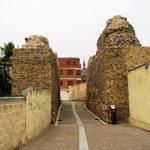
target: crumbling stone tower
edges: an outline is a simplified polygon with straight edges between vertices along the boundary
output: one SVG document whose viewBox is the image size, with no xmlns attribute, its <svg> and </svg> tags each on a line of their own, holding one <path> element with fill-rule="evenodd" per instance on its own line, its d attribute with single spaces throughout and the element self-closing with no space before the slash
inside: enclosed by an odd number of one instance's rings
<svg viewBox="0 0 150 150">
<path fill-rule="evenodd" d="M 134 28 L 132 26 L 127 20 L 127 19 L 121 16 L 116 16 L 107 21 L 106 27 L 97 42 L 97 51 L 95 55 L 90 58 L 88 66 L 87 81 L 87 107 L 92 111 L 99 116 L 105 121 L 109 123 L 111 118 L 110 117 L 110 105 L 112 104 L 116 105 L 117 109 L 117 118 L 119 122 L 127 122 L 129 114 L 128 95 L 128 88 L 127 75 L 128 71 L 145 63 L 150 63 L 150 47 L 141 47 L 141 45 L 135 34 Z"/>
<path fill-rule="evenodd" d="M 59 76 L 58 72 L 57 59 L 55 54 L 53 53 L 51 48 L 49 48 L 48 40 L 45 37 L 41 36 L 34 35 L 30 37 L 25 39 L 26 40 L 26 44 L 22 46 L 22 48 L 13 49 L 12 68 L 12 96 L 21 95 L 21 92 L 29 87 L 31 87 L 37 89 L 49 89 L 51 93 L 52 99 L 52 120 L 54 123 L 57 113 L 58 107 L 60 103 L 59 88 Z"/>
</svg>

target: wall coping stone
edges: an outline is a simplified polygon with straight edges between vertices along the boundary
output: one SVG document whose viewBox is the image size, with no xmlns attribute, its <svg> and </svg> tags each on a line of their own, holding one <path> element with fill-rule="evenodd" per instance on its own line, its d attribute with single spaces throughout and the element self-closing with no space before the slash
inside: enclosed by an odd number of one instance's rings
<svg viewBox="0 0 150 150">
<path fill-rule="evenodd" d="M 140 65 L 128 71 L 129 72 L 136 70 L 145 66 L 145 69 L 147 69 L 147 66 L 148 68 L 150 64 L 145 63 L 145 64 Z"/>
<path fill-rule="evenodd" d="M 19 97 L 0 97 L 0 105 L 5 104 L 7 104 L 15 102 L 16 103 L 17 102 L 21 102 L 26 101 L 26 98 L 22 96 L 17 96 Z"/>
<path fill-rule="evenodd" d="M 15 97 L 0 97 L 0 100 L 5 100 L 8 99 L 6 100 L 13 99 L 24 99 L 26 97 L 22 96 L 19 96 Z"/>
<path fill-rule="evenodd" d="M 17 96 L 19 97 L 0 97 L 0 104 L 2 104 L 6 102 L 19 101 L 17 102 L 21 101 L 25 101 L 26 99 L 26 98 L 22 96 Z"/>
</svg>

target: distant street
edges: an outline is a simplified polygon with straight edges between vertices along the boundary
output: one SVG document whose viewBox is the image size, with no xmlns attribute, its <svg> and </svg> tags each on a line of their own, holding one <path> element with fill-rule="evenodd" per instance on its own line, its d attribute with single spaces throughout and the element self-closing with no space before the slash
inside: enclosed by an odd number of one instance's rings
<svg viewBox="0 0 150 150">
<path fill-rule="evenodd" d="M 84 107 L 84 103 L 79 103 L 64 102 L 61 110 L 58 125 L 50 125 L 50 127 L 38 137 L 34 139 L 27 145 L 23 148 L 20 150 L 150 150 L 150 133 L 126 124 L 118 125 L 109 125 L 105 124 L 101 121 L 95 118 L 95 116 L 88 112 L 88 110 Z"/>
</svg>

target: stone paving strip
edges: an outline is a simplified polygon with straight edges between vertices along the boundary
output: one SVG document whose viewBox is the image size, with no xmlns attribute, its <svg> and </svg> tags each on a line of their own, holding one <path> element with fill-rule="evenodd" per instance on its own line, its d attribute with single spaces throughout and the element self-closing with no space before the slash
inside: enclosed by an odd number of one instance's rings
<svg viewBox="0 0 150 150">
<path fill-rule="evenodd" d="M 82 122 L 79 116 L 76 111 L 75 106 L 75 102 L 72 102 L 72 109 L 75 117 L 78 125 L 79 125 L 79 150 L 89 150 L 86 136 L 85 130 Z"/>
</svg>

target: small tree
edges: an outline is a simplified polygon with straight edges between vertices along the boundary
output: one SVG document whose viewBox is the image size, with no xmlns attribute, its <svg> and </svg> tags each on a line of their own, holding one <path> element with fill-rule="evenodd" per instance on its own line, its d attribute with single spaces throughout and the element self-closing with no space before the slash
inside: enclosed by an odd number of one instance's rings
<svg viewBox="0 0 150 150">
<path fill-rule="evenodd" d="M 7 61 L 9 61 L 12 55 L 12 51 L 14 47 L 14 44 L 11 42 L 7 42 L 9 43 L 4 43 L 4 47 L 1 47 L 2 52 L 4 56 L 3 60 L 6 62 Z"/>
<path fill-rule="evenodd" d="M 4 73 L 1 67 L 0 68 L 0 96 L 6 95 L 5 92 L 6 87 L 5 80 Z"/>
<path fill-rule="evenodd" d="M 0 87 L 1 89 L 0 90 L 2 93 L 0 94 L 5 95 L 11 94 L 10 93 L 11 89 L 10 78 L 9 74 L 6 68 L 9 67 L 10 63 L 10 59 L 12 55 L 12 51 L 14 47 L 14 44 L 11 42 L 7 42 L 9 43 L 4 43 L 4 47 L 1 47 L 1 50 L 3 54 L 2 65 L 1 63 L 0 74 L 1 79 L 0 82 L 1 86 Z"/>
</svg>

